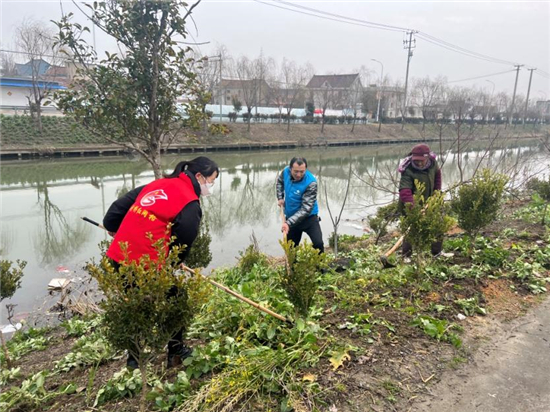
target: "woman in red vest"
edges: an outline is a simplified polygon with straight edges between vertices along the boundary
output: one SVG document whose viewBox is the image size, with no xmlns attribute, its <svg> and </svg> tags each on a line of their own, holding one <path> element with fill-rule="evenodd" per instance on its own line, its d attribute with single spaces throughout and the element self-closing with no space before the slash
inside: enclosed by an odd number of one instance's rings
<svg viewBox="0 0 550 412">
<path fill-rule="evenodd" d="M 146 254 L 156 260 L 157 252 L 151 244 L 164 237 L 168 242 L 170 237 L 176 237 L 172 245 L 186 246 L 180 255 L 181 262 L 185 260 L 194 241 L 198 234 L 202 213 L 199 196 L 207 196 L 212 193 L 214 181 L 219 176 L 219 169 L 216 163 L 206 157 L 198 157 L 192 160 L 179 162 L 173 172 L 163 178 L 132 190 L 112 204 L 104 217 L 103 225 L 115 237 L 106 254 L 118 265 L 125 260 L 120 247 L 120 242 L 126 242 L 128 246 L 127 253 L 130 261 L 137 261 Z M 191 350 L 182 343 L 182 331 L 180 331 L 168 342 L 168 367 L 179 365 L 182 358 L 190 355 Z M 137 368 L 137 361 L 130 354 L 126 364 L 131 368 Z M 166 234 L 166 226 L 172 223 L 171 234 Z M 148 233 L 153 234 L 153 241 L 148 237 Z"/>
</svg>

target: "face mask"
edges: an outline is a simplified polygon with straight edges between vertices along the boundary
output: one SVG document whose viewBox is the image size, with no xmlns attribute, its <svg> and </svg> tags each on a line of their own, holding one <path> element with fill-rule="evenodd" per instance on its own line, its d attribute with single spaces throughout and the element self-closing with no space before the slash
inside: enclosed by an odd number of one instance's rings
<svg viewBox="0 0 550 412">
<path fill-rule="evenodd" d="M 208 196 L 212 194 L 213 193 L 213 189 L 214 183 L 212 182 L 213 183 L 208 182 L 201 174 L 201 178 L 204 179 L 204 183 L 200 183 L 200 181 L 199 180 L 200 188 L 200 192 L 201 196 Z"/>
<path fill-rule="evenodd" d="M 213 189 L 214 183 L 208 183 L 208 182 L 204 184 L 200 184 L 201 194 L 201 196 L 210 196 L 212 193 L 213 195 Z"/>
</svg>

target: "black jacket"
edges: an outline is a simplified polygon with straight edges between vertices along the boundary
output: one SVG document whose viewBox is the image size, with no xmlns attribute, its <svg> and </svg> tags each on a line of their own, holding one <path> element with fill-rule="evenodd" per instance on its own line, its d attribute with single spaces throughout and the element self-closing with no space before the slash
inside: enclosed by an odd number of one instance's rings
<svg viewBox="0 0 550 412">
<path fill-rule="evenodd" d="M 199 200 L 196 200 L 189 203 L 181 210 L 172 223 L 172 235 L 176 238 L 173 244 L 179 246 L 188 245 L 180 254 L 180 260 L 183 262 L 188 255 L 191 247 L 199 232 L 199 227 L 202 216 L 202 212 Z M 103 220 L 103 224 L 106 229 L 111 232 L 117 232 L 126 214 L 135 202 L 144 185 L 136 188 L 130 191 L 121 198 L 115 201 L 109 208 Z M 186 175 L 190 177 L 196 194 L 200 197 L 200 185 L 193 174 L 186 171 Z"/>
</svg>

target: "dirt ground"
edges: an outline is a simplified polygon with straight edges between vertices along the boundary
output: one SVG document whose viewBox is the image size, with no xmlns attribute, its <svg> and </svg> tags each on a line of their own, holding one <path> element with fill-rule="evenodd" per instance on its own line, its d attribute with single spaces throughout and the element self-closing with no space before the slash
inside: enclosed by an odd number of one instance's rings
<svg viewBox="0 0 550 412">
<path fill-rule="evenodd" d="M 549 379 L 550 361 L 550 298 L 547 298 L 541 305 L 525 316 L 509 322 L 491 322 L 484 318 L 475 318 L 480 322 L 475 328 L 482 338 L 490 339 L 474 354 L 472 361 L 455 372 L 446 374 L 439 382 L 428 388 L 427 399 L 414 405 L 411 410 L 417 412 L 440 411 L 467 412 L 550 412 L 550 383 Z"/>
</svg>

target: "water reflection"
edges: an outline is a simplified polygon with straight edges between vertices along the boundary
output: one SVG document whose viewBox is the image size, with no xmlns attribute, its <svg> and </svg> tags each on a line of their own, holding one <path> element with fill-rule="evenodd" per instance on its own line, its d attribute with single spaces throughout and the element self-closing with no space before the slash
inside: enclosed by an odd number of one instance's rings
<svg viewBox="0 0 550 412">
<path fill-rule="evenodd" d="M 86 159 L 1 163 L 2 206 L 0 246 L 2 256 L 10 260 L 21 259 L 29 261 L 23 281 L 23 287 L 13 298 L 19 310 L 29 310 L 33 296 L 42 296 L 50 279 L 59 276 L 55 268 L 61 264 L 81 275 L 84 262 L 99 256 L 98 242 L 106 238 L 105 232 L 79 220 L 82 215 L 100 221 L 111 203 L 134 188 L 149 183 L 154 177 L 146 162 L 124 159 Z M 350 190 L 339 233 L 362 234 L 357 224 L 346 224 L 345 219 L 356 221 L 375 211 L 377 206 L 389 202 L 396 196 L 399 177 L 396 170 L 399 159 L 406 155 L 412 145 L 368 146 L 332 149 L 304 149 L 300 151 L 280 151 L 207 154 L 221 166 L 221 173 L 212 196 L 201 200 L 212 235 L 213 267 L 232 264 L 235 258 L 250 242 L 250 234 L 254 232 L 263 251 L 280 256 L 280 222 L 276 204 L 275 183 L 278 174 L 296 154 L 306 156 L 310 170 L 318 177 L 321 224 L 326 240 L 333 229 L 327 211 L 327 201 L 333 213 L 340 210 L 346 190 L 350 163 L 352 171 Z M 507 143 L 487 151 L 484 142 L 478 142 L 460 157 L 454 150 L 446 150 L 440 156 L 445 186 L 470 177 L 480 162 L 505 173 L 518 183 L 548 164 L 548 152 L 541 149 L 537 142 Z M 183 158 L 195 157 L 189 154 L 184 156 L 170 156 L 163 159 L 165 170 L 171 170 Z"/>
<path fill-rule="evenodd" d="M 85 227 L 82 220 L 78 220 L 69 224 L 61 209 L 51 201 L 49 194 L 49 189 L 46 182 L 39 182 L 37 187 L 38 197 L 38 202 L 43 213 L 43 226 L 38 227 L 34 241 L 35 250 L 39 257 L 42 265 L 46 265 L 64 259 L 69 259 L 75 255 L 83 246 L 88 241 L 90 233 L 90 227 Z"/>
</svg>

